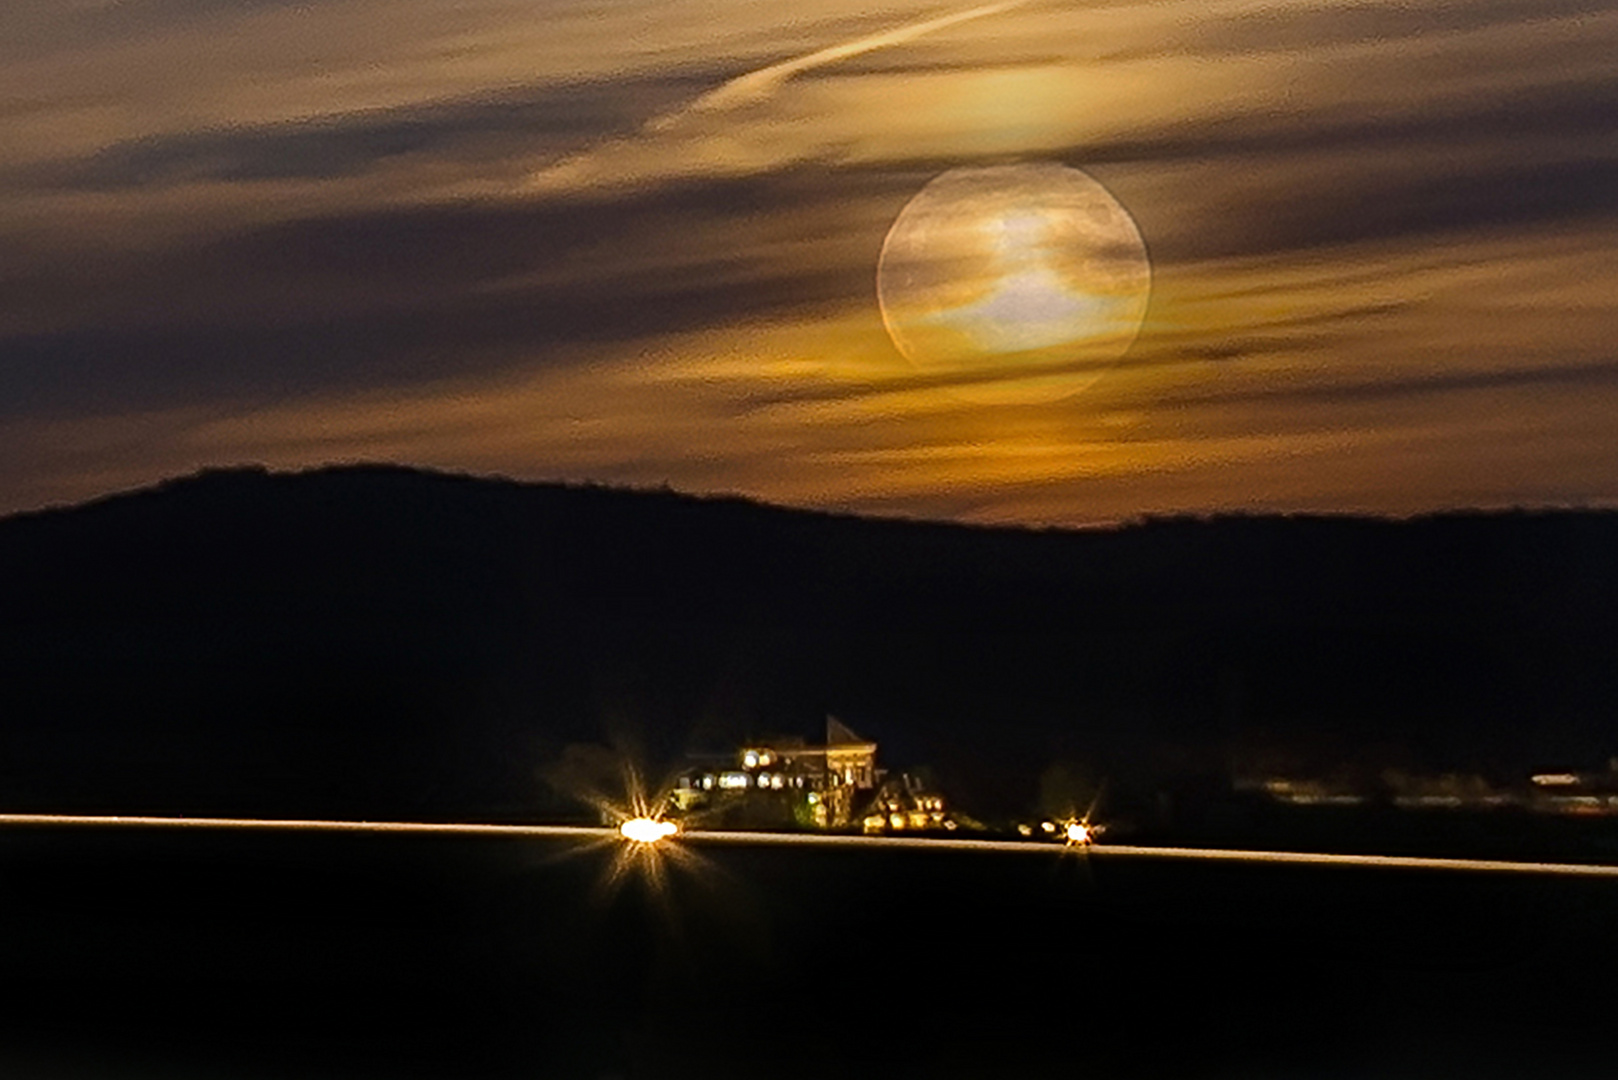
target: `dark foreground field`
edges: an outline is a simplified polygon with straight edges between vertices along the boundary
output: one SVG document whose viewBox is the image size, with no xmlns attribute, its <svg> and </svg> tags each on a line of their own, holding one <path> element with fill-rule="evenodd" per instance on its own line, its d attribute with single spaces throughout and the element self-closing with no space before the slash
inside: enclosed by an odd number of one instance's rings
<svg viewBox="0 0 1618 1080">
<path fill-rule="evenodd" d="M 0 834 L 0 964 L 15 1004 L 0 1015 L 0 1075 L 68 1080 L 101 1078 L 821 1076 L 1247 1078 L 1566 1078 L 1611 1076 L 1609 979 L 1618 967 L 1618 882 L 1248 865 L 1218 866 L 1035 854 L 701 847 L 701 864 L 672 866 L 661 898 L 633 877 L 614 893 L 601 888 L 611 856 L 547 840 L 16 830 Z"/>
</svg>

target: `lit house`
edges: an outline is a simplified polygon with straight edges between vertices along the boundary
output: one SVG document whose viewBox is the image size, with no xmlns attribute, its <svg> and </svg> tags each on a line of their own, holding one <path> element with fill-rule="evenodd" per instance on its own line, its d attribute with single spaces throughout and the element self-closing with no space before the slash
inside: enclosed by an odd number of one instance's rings
<svg viewBox="0 0 1618 1080">
<path fill-rule="evenodd" d="M 943 795 L 929 789 L 920 779 L 909 774 L 901 774 L 882 783 L 860 817 L 861 830 L 867 834 L 882 834 L 957 829 L 957 823 L 946 813 Z"/>
<path fill-rule="evenodd" d="M 876 766 L 877 744 L 864 740 L 835 718 L 827 717 L 825 745 L 811 746 L 800 738 L 783 738 L 760 741 L 742 748 L 731 758 L 714 759 L 707 766 L 690 769 L 678 778 L 671 800 L 681 811 L 699 811 L 710 821 L 758 827 L 794 825 L 836 829 L 854 824 L 857 804 L 865 803 L 884 775 Z"/>
</svg>

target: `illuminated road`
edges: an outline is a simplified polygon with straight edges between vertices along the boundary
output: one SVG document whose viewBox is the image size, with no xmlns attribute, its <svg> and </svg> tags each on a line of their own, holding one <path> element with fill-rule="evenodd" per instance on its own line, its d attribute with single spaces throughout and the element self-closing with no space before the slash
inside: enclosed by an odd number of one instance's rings
<svg viewBox="0 0 1618 1080">
<path fill-rule="evenodd" d="M 877 836 L 873 837 L 743 831 L 695 830 L 658 842 L 852 848 L 893 848 L 1018 853 L 1078 853 L 1100 860 L 1139 858 L 1228 862 L 1264 863 L 1618 878 L 1618 866 L 1476 859 L 1336 854 L 1118 845 L 1068 846 L 1046 842 Z M 626 842 L 617 827 L 399 822 L 333 820 L 22 814 L 0 814 L 0 826 L 64 826 L 417 834 L 432 834 L 586 839 Z"/>
<path fill-rule="evenodd" d="M 528 837 L 610 839 L 620 837 L 616 827 L 390 822 L 335 820 L 86 815 L 0 814 L 0 826 L 73 826 L 239 830 L 256 830 L 485 835 Z"/>
<path fill-rule="evenodd" d="M 1098 859 L 1149 858 L 1241 862 L 1259 862 L 1481 872 L 1546 874 L 1618 878 L 1618 866 L 1401 856 L 1352 855 L 1173 847 L 1155 847 L 1106 844 L 1077 847 L 1047 842 L 885 837 L 854 837 L 771 833 L 702 831 L 682 834 L 682 838 L 694 842 L 797 844 L 809 846 L 871 846 L 1013 852 L 1079 852 Z"/>
</svg>

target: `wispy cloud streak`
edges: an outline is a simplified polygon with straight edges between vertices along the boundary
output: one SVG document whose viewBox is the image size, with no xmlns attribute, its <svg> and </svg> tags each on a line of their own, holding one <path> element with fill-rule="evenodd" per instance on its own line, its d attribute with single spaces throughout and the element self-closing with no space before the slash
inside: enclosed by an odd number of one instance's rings
<svg viewBox="0 0 1618 1080">
<path fill-rule="evenodd" d="M 651 131 L 665 130 L 687 115 L 723 110 L 758 103 L 779 89 L 782 84 L 799 74 L 875 51 L 909 43 L 927 35 L 972 21 L 1003 13 L 1024 5 L 1029 0 L 1006 0 L 904 25 L 825 48 L 745 74 L 698 98 L 684 109 L 655 119 L 646 126 Z"/>
<path fill-rule="evenodd" d="M 936 33 L 1023 7 L 1031 0 L 1002 0 L 992 3 L 908 23 L 820 49 L 743 74 L 673 110 L 655 116 L 644 123 L 638 136 L 610 141 L 571 156 L 537 173 L 525 187 L 534 190 L 577 189 L 583 183 L 601 184 L 637 178 L 632 171 L 639 162 L 637 155 L 648 151 L 636 142 L 677 142 L 693 121 L 764 104 L 794 77 L 870 53 L 901 46 Z M 623 165 L 628 177 L 614 176 L 614 165 Z"/>
</svg>

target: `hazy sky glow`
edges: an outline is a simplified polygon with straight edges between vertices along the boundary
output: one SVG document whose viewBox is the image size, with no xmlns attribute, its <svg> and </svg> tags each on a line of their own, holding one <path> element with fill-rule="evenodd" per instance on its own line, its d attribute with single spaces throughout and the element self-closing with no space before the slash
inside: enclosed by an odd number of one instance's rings
<svg viewBox="0 0 1618 1080">
<path fill-rule="evenodd" d="M 1618 0 L 1459 0 L 1425 3 L 1181 0 L 967 4 L 657 0 L 4 0 L 0 24 L 0 511 L 72 501 L 209 465 L 384 460 L 521 477 L 659 484 L 828 508 L 989 521 L 1084 523 L 1169 511 L 1380 510 L 1618 502 Z M 875 301 L 875 266 L 887 228 L 910 197 L 945 168 L 1042 159 L 1085 168 L 1131 211 L 1153 257 L 1153 295 L 1143 331 L 1124 361 L 1083 394 L 1050 405 L 983 406 L 916 372 L 888 341 Z"/>
</svg>

